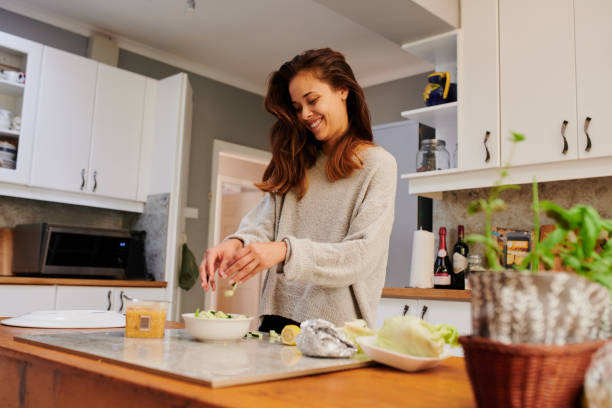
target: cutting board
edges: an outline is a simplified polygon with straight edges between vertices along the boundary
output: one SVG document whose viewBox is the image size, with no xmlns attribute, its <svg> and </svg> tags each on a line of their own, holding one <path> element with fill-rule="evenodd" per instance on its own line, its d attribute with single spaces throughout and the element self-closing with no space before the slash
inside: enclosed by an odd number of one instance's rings
<svg viewBox="0 0 612 408">
<path fill-rule="evenodd" d="M 285 346 L 278 342 L 270 342 L 269 336 L 264 335 L 263 339 L 251 338 L 234 341 L 208 342 L 198 341 L 182 329 L 178 330 L 166 329 L 164 339 L 146 339 L 126 338 L 123 331 L 84 333 L 77 332 L 41 335 L 16 336 L 14 340 L 97 359 L 100 359 L 158 374 L 206 385 L 213 388 L 283 379 L 362 367 L 372 364 L 368 361 L 359 361 L 355 359 L 314 358 L 303 356 L 295 346 Z"/>
</svg>

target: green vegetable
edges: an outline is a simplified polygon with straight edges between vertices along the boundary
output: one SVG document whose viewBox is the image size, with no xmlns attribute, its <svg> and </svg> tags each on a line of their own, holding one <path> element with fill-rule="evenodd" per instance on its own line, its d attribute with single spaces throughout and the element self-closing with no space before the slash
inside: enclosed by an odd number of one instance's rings
<svg viewBox="0 0 612 408">
<path fill-rule="evenodd" d="M 195 313 L 194 316 L 196 317 L 200 317 L 200 310 L 201 309 L 197 308 Z"/>
<path fill-rule="evenodd" d="M 270 330 L 269 333 L 269 338 L 270 336 L 269 342 L 271 343 L 280 341 L 280 335 L 276 332 L 274 330 Z"/>
<path fill-rule="evenodd" d="M 227 297 L 232 297 L 234 294 L 237 286 L 237 282 L 234 282 L 232 285 L 232 289 L 224 291 L 224 296 Z"/>
<path fill-rule="evenodd" d="M 363 351 L 358 343 L 357 344 L 356 338 L 362 336 L 370 336 L 376 334 L 376 331 L 371 329 L 367 327 L 367 323 L 361 319 L 357 319 L 346 323 L 341 329 L 345 335 L 358 349 L 357 353 L 362 353 Z"/>
<path fill-rule="evenodd" d="M 198 307 L 194 316 L 197 317 L 207 319 L 227 319 L 246 318 L 249 316 L 234 314 L 236 315 L 227 314 L 222 311 L 208 310 L 210 311 L 201 311 Z"/>
<path fill-rule="evenodd" d="M 405 354 L 421 357 L 439 357 L 443 352 L 445 343 L 454 346 L 458 346 L 458 333 L 455 327 L 445 324 L 439 324 L 433 325 L 413 316 L 395 316 L 386 319 L 382 327 L 378 332 L 376 343 L 378 347 Z"/>
<path fill-rule="evenodd" d="M 250 331 L 243 337 L 247 338 L 248 337 L 252 337 L 256 338 L 261 339 L 263 338 L 263 334 L 259 332 Z"/>
</svg>

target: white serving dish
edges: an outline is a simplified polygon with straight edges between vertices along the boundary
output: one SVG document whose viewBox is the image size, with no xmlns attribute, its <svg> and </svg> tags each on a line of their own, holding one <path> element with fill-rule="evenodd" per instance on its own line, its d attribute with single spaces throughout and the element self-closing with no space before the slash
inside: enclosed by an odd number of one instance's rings
<svg viewBox="0 0 612 408">
<path fill-rule="evenodd" d="M 446 350 L 439 358 L 421 357 L 417 357 L 384 349 L 376 346 L 376 335 L 372 336 L 358 337 L 357 341 L 369 358 L 377 362 L 405 371 L 412 372 L 425 370 L 436 366 L 452 355 Z"/>
<path fill-rule="evenodd" d="M 17 317 L 1 320 L 2 324 L 10 326 L 38 328 L 100 328 L 125 327 L 125 316 L 116 312 L 100 310 L 51 310 L 49 311 L 37 311 L 29 313 Z"/>
<path fill-rule="evenodd" d="M 183 313 L 182 316 L 185 321 L 186 331 L 197 339 L 202 341 L 211 340 L 234 340 L 242 338 L 249 330 L 250 323 L 254 317 L 234 317 L 240 315 L 230 314 L 232 319 L 210 319 L 195 317 L 195 313 Z"/>
</svg>

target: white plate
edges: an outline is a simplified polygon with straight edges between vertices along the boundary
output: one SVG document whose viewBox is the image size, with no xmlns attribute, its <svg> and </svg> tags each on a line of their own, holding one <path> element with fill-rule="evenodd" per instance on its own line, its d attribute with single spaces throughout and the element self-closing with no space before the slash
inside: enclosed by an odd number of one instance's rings
<svg viewBox="0 0 612 408">
<path fill-rule="evenodd" d="M 438 365 L 452 355 L 446 351 L 439 358 L 418 357 L 396 352 L 381 348 L 376 346 L 376 335 L 372 336 L 358 337 L 357 341 L 369 358 L 380 363 L 405 371 L 412 372 L 424 370 Z"/>
<path fill-rule="evenodd" d="M 98 328 L 125 327 L 125 316 L 116 312 L 100 310 L 52 310 L 50 311 L 38 311 L 25 314 L 14 318 L 4 319 L 0 323 L 10 326 L 41 328 Z"/>
</svg>

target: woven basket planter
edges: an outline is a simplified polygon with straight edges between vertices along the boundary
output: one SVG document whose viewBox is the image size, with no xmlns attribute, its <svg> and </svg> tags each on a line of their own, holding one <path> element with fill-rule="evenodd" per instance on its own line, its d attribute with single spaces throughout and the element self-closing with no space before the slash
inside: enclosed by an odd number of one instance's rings
<svg viewBox="0 0 612 408">
<path fill-rule="evenodd" d="M 580 397 L 585 373 L 590 363 L 593 353 L 603 345 L 606 341 L 598 340 L 560 346 L 527 344 L 505 344 L 487 339 L 468 336 L 458 338 L 463 347 L 466 365 L 478 407 L 556 408 L 575 407 Z"/>
</svg>

